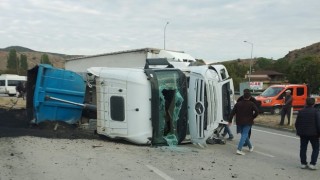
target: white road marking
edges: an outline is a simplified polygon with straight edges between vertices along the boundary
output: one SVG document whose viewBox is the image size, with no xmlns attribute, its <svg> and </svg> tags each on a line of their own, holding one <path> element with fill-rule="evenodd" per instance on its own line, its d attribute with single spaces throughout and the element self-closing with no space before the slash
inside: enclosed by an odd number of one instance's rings
<svg viewBox="0 0 320 180">
<path fill-rule="evenodd" d="M 155 167 L 151 165 L 144 165 L 146 166 L 151 170 L 157 174 L 161 177 L 166 180 L 175 180 L 160 170 Z"/>
<path fill-rule="evenodd" d="M 252 130 L 266 133 L 274 135 L 283 136 L 281 137 L 286 137 L 294 139 L 301 139 L 298 137 L 292 136 L 280 134 L 279 133 L 275 133 L 267 131 L 255 129 L 252 129 Z"/>
<path fill-rule="evenodd" d="M 265 153 L 258 151 L 254 150 L 253 152 L 255 152 L 261 155 L 262 155 L 273 158 L 276 157 L 270 154 Z"/>
<path fill-rule="evenodd" d="M 253 128 L 251 129 L 255 131 L 256 131 L 270 134 L 284 137 L 295 139 L 301 139 L 298 137 L 292 136 L 280 134 L 279 133 L 275 133 L 267 131 L 257 129 Z M 254 152 L 258 153 L 258 154 L 273 158 L 274 156 L 270 154 L 265 153 L 258 151 L 254 150 Z M 236 147 L 238 146 L 230 143 L 226 143 L 232 146 Z"/>
<path fill-rule="evenodd" d="M 269 157 L 274 158 L 275 156 L 269 154 L 254 150 L 255 151 L 249 153 L 254 153 L 254 152 L 261 155 Z M 229 143 L 226 143 L 232 146 L 237 147 L 237 145 Z"/>
</svg>

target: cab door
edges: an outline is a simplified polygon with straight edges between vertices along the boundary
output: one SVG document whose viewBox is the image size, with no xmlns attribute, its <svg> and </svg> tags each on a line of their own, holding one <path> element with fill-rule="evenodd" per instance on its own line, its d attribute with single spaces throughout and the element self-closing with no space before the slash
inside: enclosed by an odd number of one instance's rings
<svg viewBox="0 0 320 180">
<path fill-rule="evenodd" d="M 106 84 L 106 89 L 107 93 L 104 94 L 104 99 L 106 103 L 105 110 L 106 113 L 107 111 L 106 118 L 106 124 L 110 125 L 107 131 L 110 135 L 111 136 L 126 136 L 128 132 L 127 120 L 126 113 L 126 101 L 127 97 L 126 96 L 127 90 L 126 85 L 126 81 L 118 81 L 120 80 L 115 81 L 109 80 Z"/>
<path fill-rule="evenodd" d="M 126 105 L 126 81 L 112 80 L 107 78 L 103 78 L 99 77 L 96 82 L 97 92 L 97 133 L 103 135 L 114 137 L 121 137 L 127 135 L 127 128 L 126 111 L 125 113 Z"/>
<path fill-rule="evenodd" d="M 293 101 L 292 103 L 294 108 L 299 108 L 299 109 L 304 107 L 306 101 L 307 95 L 307 87 L 305 86 L 298 86 L 293 88 L 293 93 L 292 95 Z"/>
</svg>

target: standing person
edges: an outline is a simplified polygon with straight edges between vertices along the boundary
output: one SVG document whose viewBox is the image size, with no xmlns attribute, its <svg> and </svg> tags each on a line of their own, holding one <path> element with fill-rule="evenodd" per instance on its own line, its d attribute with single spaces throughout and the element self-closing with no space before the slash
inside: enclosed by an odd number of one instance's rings
<svg viewBox="0 0 320 180">
<path fill-rule="evenodd" d="M 285 90 L 286 94 L 284 98 L 284 105 L 282 107 L 281 116 L 281 120 L 279 125 L 284 125 L 284 120 L 286 115 L 288 119 L 288 123 L 287 125 L 291 124 L 290 123 L 290 118 L 292 106 L 292 102 L 293 100 L 291 94 L 291 90 Z"/>
<path fill-rule="evenodd" d="M 258 108 L 259 109 L 261 104 L 253 97 L 252 98 L 251 93 L 249 89 L 245 89 L 244 88 L 243 93 L 249 93 L 250 95 L 250 96 L 249 100 L 255 104 Z M 243 95 L 241 96 L 237 99 L 237 102 L 243 101 L 244 99 Z M 249 140 L 251 136 L 251 135 L 251 128 L 248 134 Z M 247 146 L 246 142 L 244 145 L 245 146 Z"/>
<path fill-rule="evenodd" d="M 249 89 L 245 89 L 244 88 L 243 93 L 249 93 L 250 97 L 249 100 L 253 102 L 255 105 L 256 103 L 257 108 L 258 107 L 260 106 L 258 101 L 253 97 L 252 98 L 251 93 Z M 243 95 L 241 96 L 237 99 L 237 102 L 244 100 L 244 96 Z"/>
<path fill-rule="evenodd" d="M 225 137 L 227 133 L 229 135 L 228 140 L 233 140 L 234 137 L 230 128 L 228 127 L 230 126 L 225 125 L 224 132 L 222 134 L 223 137 Z M 251 93 L 249 89 L 245 89 L 244 88 L 243 93 L 249 93 L 250 95 L 250 96 L 249 100 L 255 104 L 258 108 L 259 110 L 260 105 L 258 101 L 253 97 L 252 97 Z M 241 96 L 237 99 L 237 102 L 243 101 L 244 99 L 243 95 Z M 251 129 L 250 129 L 248 135 L 249 140 L 251 136 Z M 242 146 L 249 146 L 246 143 Z"/>
<path fill-rule="evenodd" d="M 238 145 L 236 153 L 239 155 L 245 155 L 245 154 L 242 150 L 244 143 L 248 143 L 247 144 L 251 153 L 255 147 L 251 144 L 249 137 L 248 139 L 248 134 L 253 124 L 253 120 L 258 116 L 259 112 L 258 108 L 257 107 L 254 103 L 249 100 L 251 96 L 250 92 L 246 92 L 243 96 L 243 100 L 236 103 L 232 111 L 228 121 L 229 121 L 229 125 L 231 125 L 233 117 L 234 116 L 236 116 L 236 120 L 237 130 L 241 133 L 241 137 Z"/>
<path fill-rule="evenodd" d="M 313 98 L 307 98 L 306 101 L 306 107 L 299 111 L 296 120 L 295 124 L 296 130 L 297 135 L 300 136 L 300 158 L 301 166 L 299 166 L 303 169 L 306 169 L 307 167 L 312 170 L 317 170 L 316 166 L 317 160 L 319 153 L 319 143 L 320 117 L 320 113 L 317 109 L 313 107 L 315 103 L 315 99 Z M 309 140 L 312 146 L 312 151 L 310 165 L 308 166 L 307 157 L 306 155 L 307 151 L 308 144 Z"/>
<path fill-rule="evenodd" d="M 22 82 L 23 81 L 19 81 L 16 86 L 16 90 L 18 93 L 18 98 L 21 97 L 23 97 L 24 93 L 24 86 Z"/>
</svg>

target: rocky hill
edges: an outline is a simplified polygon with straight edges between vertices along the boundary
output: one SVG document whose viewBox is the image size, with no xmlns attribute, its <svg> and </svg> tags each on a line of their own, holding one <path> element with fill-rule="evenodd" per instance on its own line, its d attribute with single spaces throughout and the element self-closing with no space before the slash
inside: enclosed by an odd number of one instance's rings
<svg viewBox="0 0 320 180">
<path fill-rule="evenodd" d="M 30 68 L 34 67 L 35 65 L 40 63 L 41 56 L 46 53 L 49 57 L 50 62 L 52 63 L 54 67 L 60 68 L 64 68 L 64 66 L 65 60 L 71 58 L 80 56 L 82 55 L 68 55 L 55 53 L 47 52 L 43 52 L 37 51 L 27 48 L 19 46 L 11 46 L 6 48 L 0 49 L 0 71 L 5 71 L 7 67 L 7 58 L 10 51 L 10 50 L 14 49 L 17 51 L 17 55 L 20 59 L 20 55 L 23 54 L 27 56 L 28 66 Z"/>
<path fill-rule="evenodd" d="M 300 49 L 292 50 L 294 51 L 289 51 L 289 53 L 282 58 L 278 59 L 278 60 L 282 59 L 283 60 L 288 60 L 289 63 L 301 58 L 313 56 L 311 57 L 320 57 L 320 42 L 307 46 Z M 250 60 L 251 59 L 238 59 L 234 60 L 228 60 L 223 62 L 238 62 L 239 65 L 242 65 L 249 66 Z M 253 59 L 252 64 L 255 64 L 257 60 L 258 59 L 262 57 L 255 57 L 257 58 Z M 276 62 L 275 60 L 274 63 Z M 214 64 L 216 63 L 211 63 Z"/>
<path fill-rule="evenodd" d="M 64 68 L 64 66 L 65 60 L 70 58 L 82 56 L 83 55 L 71 55 L 61 54 L 49 52 L 42 52 L 33 50 L 25 47 L 17 46 L 13 46 L 1 49 L 0 50 L 0 71 L 2 71 L 6 70 L 7 64 L 7 59 L 9 52 L 11 49 L 15 49 L 19 58 L 21 54 L 26 54 L 28 61 L 28 67 L 31 68 L 40 63 L 41 56 L 44 54 L 48 54 L 49 58 L 49 59 L 54 66 L 60 68 Z M 285 57 L 281 58 L 282 59 L 288 59 L 290 63 L 291 62 L 297 59 L 302 58 L 308 56 L 315 56 L 320 57 L 320 42 L 304 47 L 303 48 L 294 50 L 289 52 Z M 238 61 L 238 63 L 243 64 L 248 64 L 250 61 L 250 59 L 239 59 L 235 60 L 231 60 L 228 62 L 233 61 Z M 255 64 L 255 60 L 253 60 L 253 64 Z M 229 61 L 224 61 L 227 62 Z"/>
<path fill-rule="evenodd" d="M 289 60 L 289 62 L 291 62 L 297 59 L 306 57 L 311 56 L 315 56 L 320 57 L 320 42 L 314 44 L 301 48 L 302 49 L 297 49 L 289 52 L 284 58 L 285 59 Z"/>
</svg>

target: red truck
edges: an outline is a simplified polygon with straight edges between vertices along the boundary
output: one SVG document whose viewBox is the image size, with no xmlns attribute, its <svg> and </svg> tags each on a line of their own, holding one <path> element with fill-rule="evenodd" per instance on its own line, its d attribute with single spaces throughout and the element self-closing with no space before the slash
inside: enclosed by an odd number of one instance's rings
<svg viewBox="0 0 320 180">
<path fill-rule="evenodd" d="M 284 103 L 284 98 L 286 89 L 287 90 L 291 90 L 291 94 L 293 99 L 292 105 L 294 111 L 300 110 L 304 107 L 306 98 L 310 96 L 310 92 L 308 92 L 308 86 L 305 84 L 288 84 L 284 85 L 273 85 L 269 87 L 258 96 L 255 97 L 257 101 L 261 104 L 260 108 L 261 112 L 269 112 L 272 114 L 280 114 L 281 109 Z M 320 106 L 320 97 L 318 96 L 314 97 L 316 101 L 316 106 Z"/>
</svg>

